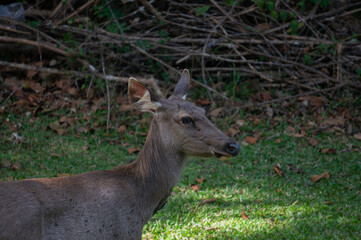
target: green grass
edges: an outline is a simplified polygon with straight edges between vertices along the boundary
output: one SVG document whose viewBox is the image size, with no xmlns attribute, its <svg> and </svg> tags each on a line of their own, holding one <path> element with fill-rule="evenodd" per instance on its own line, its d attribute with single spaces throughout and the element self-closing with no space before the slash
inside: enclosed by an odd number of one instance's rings
<svg viewBox="0 0 361 240">
<path fill-rule="evenodd" d="M 240 137 L 241 150 L 239 155 L 227 162 L 222 162 L 216 159 L 207 159 L 189 158 L 179 183 L 163 209 L 154 216 L 144 229 L 143 239 L 357 239 L 361 234 L 361 153 L 355 150 L 360 150 L 360 141 L 349 137 L 323 133 L 313 136 L 320 143 L 316 146 L 310 146 L 305 138 L 295 138 L 286 133 L 284 123 L 274 127 L 264 123 L 256 127 L 263 132 L 263 137 L 255 145 L 247 145 L 243 139 L 246 134 L 256 128 L 248 122 Z M 78 134 L 75 129 L 87 125 L 83 120 L 77 120 L 73 128 L 65 136 L 60 136 L 46 126 L 60 117 L 41 116 L 35 119 L 20 115 L 15 116 L 9 114 L 0 116 L 2 124 L 9 118 L 11 123 L 21 123 L 18 134 L 24 137 L 24 142 L 17 142 L 11 137 L 13 133 L 5 123 L 0 125 L 0 180 L 11 180 L 38 177 L 52 177 L 62 173 L 72 174 L 99 169 L 109 169 L 119 164 L 127 163 L 135 159 L 136 155 L 128 156 L 127 147 L 142 146 L 145 138 L 128 133 L 118 135 L 114 129 L 107 132 L 101 129 L 95 129 L 91 132 Z M 315 183 L 311 183 L 311 175 L 319 174 L 330 171 L 330 178 L 321 180 Z M 284 170 L 282 178 L 273 170 L 273 165 L 278 165 Z M 324 154 L 319 151 L 325 148 L 332 148 L 336 150 L 336 154 Z M 215 202 L 202 205 L 201 200 L 215 198 Z M 287 167 L 291 164 L 304 173 L 296 173 Z M 21 163 L 21 170 L 12 169 L 11 164 Z M 195 191 L 190 187 L 195 184 L 199 184 L 200 190 Z M 136 128 L 137 124 L 133 123 L 134 130 L 145 131 L 145 127 Z M 197 183 L 195 178 L 205 178 L 203 183 Z M 105 121 L 94 116 L 94 121 L 99 119 L 101 125 Z M 275 143 L 275 138 L 281 138 L 280 143 Z M 127 142 L 130 146 L 121 146 Z M 243 219 L 245 213 L 249 218 Z"/>
</svg>

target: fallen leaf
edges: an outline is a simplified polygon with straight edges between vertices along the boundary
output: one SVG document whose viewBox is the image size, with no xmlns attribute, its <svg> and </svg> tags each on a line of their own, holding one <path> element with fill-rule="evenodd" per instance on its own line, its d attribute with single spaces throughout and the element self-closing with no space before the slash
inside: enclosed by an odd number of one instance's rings
<svg viewBox="0 0 361 240">
<path fill-rule="evenodd" d="M 248 144 L 255 144 L 256 143 L 258 139 L 256 137 L 246 136 L 245 139 Z"/>
<path fill-rule="evenodd" d="M 88 133 L 90 131 L 89 127 L 79 127 L 78 129 L 77 127 L 77 132 L 80 133 Z"/>
<path fill-rule="evenodd" d="M 44 87 L 43 87 L 38 83 L 34 81 L 31 81 L 29 82 L 30 86 L 29 84 L 30 89 L 37 93 L 43 93 L 45 89 Z"/>
<path fill-rule="evenodd" d="M 29 70 L 26 75 L 27 77 L 27 79 L 32 79 L 38 72 L 39 71 L 35 71 Z"/>
<path fill-rule="evenodd" d="M 207 105 L 211 105 L 212 103 L 210 100 L 206 99 L 197 99 L 196 102 L 197 104 L 206 106 Z"/>
<path fill-rule="evenodd" d="M 295 133 L 292 135 L 296 138 L 300 138 L 306 136 L 304 134 L 300 133 Z"/>
<path fill-rule="evenodd" d="M 215 198 L 211 198 L 209 199 L 205 199 L 201 200 L 201 203 L 202 205 L 216 202 L 218 200 Z"/>
<path fill-rule="evenodd" d="M 328 200 L 325 200 L 325 204 L 329 205 L 333 205 L 334 203 Z"/>
<path fill-rule="evenodd" d="M 252 119 L 253 123 L 256 125 L 258 125 L 261 121 L 259 118 L 255 117 L 253 118 Z"/>
<path fill-rule="evenodd" d="M 263 133 L 261 131 L 257 130 L 252 134 L 253 136 L 254 137 L 258 139 L 260 139 L 262 137 Z"/>
<path fill-rule="evenodd" d="M 308 138 L 308 141 L 311 146 L 317 146 L 319 144 L 317 140 L 312 138 Z"/>
<path fill-rule="evenodd" d="M 267 107 L 266 112 L 267 116 L 271 118 L 273 117 L 274 112 L 272 108 L 271 107 Z"/>
<path fill-rule="evenodd" d="M 60 158 L 62 156 L 60 154 L 54 153 L 50 153 L 50 155 L 56 157 Z"/>
<path fill-rule="evenodd" d="M 323 178 L 328 179 L 329 179 L 330 175 L 328 171 L 326 172 L 325 172 L 319 175 L 315 175 L 317 174 L 311 176 L 311 181 L 314 183 L 318 181 Z"/>
<path fill-rule="evenodd" d="M 336 152 L 336 150 L 331 148 L 326 148 L 324 149 L 323 150 L 322 148 L 321 153 L 326 154 L 335 154 Z"/>
<path fill-rule="evenodd" d="M 132 105 L 126 104 L 122 104 L 119 108 L 120 111 L 128 111 L 132 109 Z"/>
<path fill-rule="evenodd" d="M 304 101 L 308 101 L 311 106 L 316 107 L 318 108 L 323 106 L 323 99 L 321 97 L 311 96 L 305 96 L 303 97 L 299 97 L 298 100 L 303 102 Z"/>
<path fill-rule="evenodd" d="M 245 121 L 240 119 L 239 118 L 236 122 L 236 123 L 239 127 L 243 127 L 245 125 Z"/>
<path fill-rule="evenodd" d="M 51 129 L 51 130 L 56 131 L 61 128 L 59 121 L 55 121 L 51 123 L 47 126 Z"/>
<path fill-rule="evenodd" d="M 223 108 L 217 108 L 213 110 L 212 110 L 209 115 L 212 117 L 216 117 L 221 114 L 221 113 L 223 110 Z"/>
<path fill-rule="evenodd" d="M 233 138 L 235 136 L 240 133 L 240 130 L 234 127 L 230 127 L 227 133 L 229 133 L 227 135 Z"/>
<path fill-rule="evenodd" d="M 68 94 L 75 96 L 78 94 L 78 90 L 75 88 L 70 88 L 67 90 Z"/>
<path fill-rule="evenodd" d="M 82 150 L 85 151 L 87 151 L 89 148 L 89 146 L 82 146 Z"/>
<path fill-rule="evenodd" d="M 275 143 L 280 143 L 281 141 L 280 137 L 279 139 L 278 137 L 275 141 Z"/>
<path fill-rule="evenodd" d="M 21 170 L 22 168 L 20 163 L 18 162 L 13 163 L 15 164 L 11 164 L 10 169 L 13 170 Z"/>
<path fill-rule="evenodd" d="M 192 191 L 196 191 L 200 190 L 200 186 L 197 184 L 193 185 L 190 187 L 194 190 Z"/>
<path fill-rule="evenodd" d="M 283 172 L 282 168 L 281 168 L 278 166 L 274 165 L 273 168 L 276 173 L 281 177 L 283 177 Z"/>
<path fill-rule="evenodd" d="M 271 94 L 268 92 L 261 92 L 260 94 L 263 100 L 266 101 L 272 100 Z"/>
<path fill-rule="evenodd" d="M 361 140 L 361 133 L 357 133 L 353 135 L 354 138 L 358 140 Z"/>
<path fill-rule="evenodd" d="M 295 128 L 291 126 L 287 126 L 286 129 L 286 131 L 290 133 L 294 133 L 295 132 Z"/>
<path fill-rule="evenodd" d="M 140 148 L 138 147 L 133 148 L 135 147 L 133 147 L 131 148 L 126 149 L 128 150 L 128 154 L 132 154 L 136 153 L 140 151 Z"/>
<path fill-rule="evenodd" d="M 195 179 L 197 183 L 201 184 L 202 183 L 207 179 L 204 178 L 197 178 Z"/>
<path fill-rule="evenodd" d="M 242 212 L 242 219 L 246 220 L 247 219 L 249 218 L 248 214 L 247 216 L 245 212 Z"/>
<path fill-rule="evenodd" d="M 61 136 L 67 133 L 69 131 L 66 129 L 56 129 L 57 134 L 60 136 Z"/>
<path fill-rule="evenodd" d="M 322 121 L 322 125 L 331 126 L 340 125 L 344 125 L 345 121 L 342 117 L 338 117 L 334 118 L 329 118 L 325 119 Z"/>
<path fill-rule="evenodd" d="M 69 121 L 67 116 L 61 116 L 59 120 L 60 123 L 68 122 Z"/>
<path fill-rule="evenodd" d="M 61 79 L 57 81 L 56 82 L 56 86 L 61 89 L 64 90 L 68 89 L 69 87 L 70 89 L 71 84 L 69 80 L 70 79 Z"/>
<path fill-rule="evenodd" d="M 124 125 L 120 125 L 117 130 L 117 133 L 122 133 L 126 130 L 126 126 Z"/>
</svg>

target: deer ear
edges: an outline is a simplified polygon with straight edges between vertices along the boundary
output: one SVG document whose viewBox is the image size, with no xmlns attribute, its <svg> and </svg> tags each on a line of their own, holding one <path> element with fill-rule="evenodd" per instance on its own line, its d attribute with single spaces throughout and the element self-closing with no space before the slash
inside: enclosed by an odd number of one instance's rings
<svg viewBox="0 0 361 240">
<path fill-rule="evenodd" d="M 128 97 L 129 103 L 131 103 L 137 110 L 147 112 L 156 112 L 157 110 L 161 105 L 159 97 L 151 91 L 147 89 L 144 85 L 137 81 L 136 79 L 131 77 L 128 81 Z"/>
<path fill-rule="evenodd" d="M 184 69 L 182 73 L 181 77 L 176 86 L 172 96 L 177 96 L 181 97 L 185 100 L 187 95 L 190 79 L 190 75 L 188 70 L 186 69 Z"/>
</svg>

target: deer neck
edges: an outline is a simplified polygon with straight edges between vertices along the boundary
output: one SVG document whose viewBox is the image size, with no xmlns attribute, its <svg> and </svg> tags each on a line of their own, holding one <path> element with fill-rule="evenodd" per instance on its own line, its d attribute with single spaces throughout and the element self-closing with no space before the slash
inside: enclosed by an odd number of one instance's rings
<svg viewBox="0 0 361 240">
<path fill-rule="evenodd" d="M 177 182 L 182 171 L 184 160 L 184 155 L 178 152 L 173 143 L 174 142 L 169 135 L 165 135 L 170 129 L 162 129 L 154 119 L 151 124 L 145 144 L 142 151 L 140 153 L 138 159 L 134 162 L 136 174 L 142 190 L 140 197 L 146 199 L 147 205 L 149 202 L 149 207 L 155 206 L 159 205 L 159 201 L 165 200 Z"/>
</svg>

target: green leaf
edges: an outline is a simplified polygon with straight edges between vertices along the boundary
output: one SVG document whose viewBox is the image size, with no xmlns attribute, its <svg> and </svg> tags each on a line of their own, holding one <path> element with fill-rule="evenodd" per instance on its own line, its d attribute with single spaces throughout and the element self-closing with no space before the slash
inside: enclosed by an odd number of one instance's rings
<svg viewBox="0 0 361 240">
<path fill-rule="evenodd" d="M 256 3 L 259 9 L 262 10 L 263 10 L 265 2 L 264 0 L 256 0 Z"/>
<path fill-rule="evenodd" d="M 303 63 L 307 65 L 309 65 L 313 64 L 313 60 L 311 56 L 307 54 L 304 55 Z"/>
<path fill-rule="evenodd" d="M 273 1 L 267 1 L 266 4 L 269 10 L 269 11 L 273 11 L 274 9 L 274 7 L 275 5 Z"/>
<path fill-rule="evenodd" d="M 298 33 L 298 29 L 299 25 L 297 20 L 292 20 L 290 24 L 291 32 L 294 36 L 295 35 Z"/>
<path fill-rule="evenodd" d="M 282 21 L 282 22 L 286 22 L 287 18 L 287 12 L 285 11 L 281 11 L 280 13 L 280 17 Z"/>
<path fill-rule="evenodd" d="M 208 10 L 209 10 L 210 6 L 201 6 L 203 7 L 199 7 L 195 8 L 196 14 L 198 16 L 204 15 Z"/>
<path fill-rule="evenodd" d="M 271 15 L 274 19 L 278 20 L 278 12 L 276 11 L 271 11 Z"/>
</svg>

